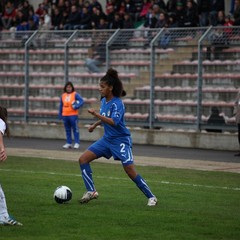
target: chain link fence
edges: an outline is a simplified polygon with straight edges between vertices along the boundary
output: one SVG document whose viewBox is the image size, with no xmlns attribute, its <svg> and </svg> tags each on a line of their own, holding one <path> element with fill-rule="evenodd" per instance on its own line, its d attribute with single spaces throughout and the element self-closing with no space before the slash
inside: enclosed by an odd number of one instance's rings
<svg viewBox="0 0 240 240">
<path fill-rule="evenodd" d="M 239 61 L 240 49 L 240 28 L 234 27 L 210 27 L 205 28 L 131 29 L 76 31 L 46 31 L 24 32 L 0 32 L 0 79 L 1 84 L 0 93 L 0 104 L 6 106 L 9 110 L 9 118 L 13 121 L 46 121 L 57 122 L 59 99 L 62 93 L 65 82 L 72 81 L 76 89 L 85 99 L 85 104 L 80 113 L 81 123 L 89 123 L 88 107 L 99 107 L 98 81 L 105 73 L 108 68 L 112 67 L 117 70 L 127 92 L 127 96 L 123 99 L 126 107 L 126 124 L 148 128 L 186 128 L 214 130 L 235 130 L 235 124 L 232 110 L 237 93 L 240 89 Z M 224 118 L 225 123 L 209 123 L 208 118 L 215 108 Z"/>
</svg>

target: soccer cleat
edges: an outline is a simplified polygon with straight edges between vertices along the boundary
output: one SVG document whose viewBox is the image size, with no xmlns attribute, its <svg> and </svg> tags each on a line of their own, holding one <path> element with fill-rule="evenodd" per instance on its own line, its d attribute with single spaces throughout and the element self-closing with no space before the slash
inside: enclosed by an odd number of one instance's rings
<svg viewBox="0 0 240 240">
<path fill-rule="evenodd" d="M 76 149 L 78 149 L 80 146 L 80 144 L 76 143 L 75 143 L 73 148 Z"/>
<path fill-rule="evenodd" d="M 9 226 L 23 226 L 23 224 L 17 221 L 11 217 L 9 216 L 10 217 L 6 218 L 0 220 L 0 225 Z"/>
<path fill-rule="evenodd" d="M 156 206 L 158 201 L 157 202 L 157 198 L 156 197 L 152 197 L 148 199 L 148 203 L 147 206 Z"/>
<path fill-rule="evenodd" d="M 62 146 L 62 147 L 66 149 L 72 148 L 72 145 L 67 143 Z"/>
<path fill-rule="evenodd" d="M 88 203 L 90 200 L 97 199 L 99 195 L 98 192 L 95 191 L 91 192 L 93 191 L 89 191 L 85 193 L 84 193 L 83 197 L 78 201 L 82 204 L 84 203 Z"/>
</svg>

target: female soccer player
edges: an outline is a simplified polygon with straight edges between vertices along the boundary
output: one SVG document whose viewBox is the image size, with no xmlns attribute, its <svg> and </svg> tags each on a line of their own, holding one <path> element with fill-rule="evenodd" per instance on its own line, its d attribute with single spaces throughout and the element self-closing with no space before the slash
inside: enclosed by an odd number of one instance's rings
<svg viewBox="0 0 240 240">
<path fill-rule="evenodd" d="M 123 89 L 123 85 L 119 78 L 116 70 L 110 68 L 105 75 L 100 81 L 100 87 L 99 89 L 102 97 L 101 101 L 100 114 L 93 109 L 88 109 L 88 112 L 98 119 L 98 121 L 91 125 L 88 130 L 92 132 L 98 125 L 102 124 L 104 128 L 104 136 L 91 145 L 79 158 L 79 162 L 82 173 L 82 177 L 87 191 L 80 200 L 80 203 L 86 203 L 98 197 L 98 192 L 96 191 L 92 176 L 92 171 L 90 166 L 90 162 L 101 157 L 109 158 L 113 156 L 114 160 L 121 160 L 124 169 L 127 174 L 148 199 L 147 206 L 155 206 L 157 203 L 157 199 L 151 191 L 143 178 L 135 170 L 132 152 L 132 143 L 130 131 L 126 128 L 124 119 L 125 107 L 120 97 L 126 95 L 126 93 Z"/>
<path fill-rule="evenodd" d="M 74 149 L 78 149 L 80 145 L 79 129 L 78 124 L 78 109 L 83 105 L 84 101 L 80 94 L 76 92 L 72 82 L 67 82 L 64 87 L 63 91 L 64 91 L 60 99 L 59 112 L 59 119 L 62 119 L 64 124 L 66 135 L 66 144 L 63 145 L 63 148 L 67 149 L 72 147 L 72 132 L 73 130 L 74 140 L 75 143 L 73 147 Z"/>
<path fill-rule="evenodd" d="M 6 160 L 7 159 L 7 155 L 5 149 L 3 138 L 4 133 L 6 133 L 8 135 L 9 135 L 9 131 L 8 127 L 6 123 L 7 117 L 7 109 L 3 107 L 0 106 L 0 163 Z M 7 208 L 5 196 L 2 188 L 0 184 L 0 225 L 17 225 L 21 226 L 22 224 L 18 222 L 11 217 L 9 216 Z"/>
</svg>

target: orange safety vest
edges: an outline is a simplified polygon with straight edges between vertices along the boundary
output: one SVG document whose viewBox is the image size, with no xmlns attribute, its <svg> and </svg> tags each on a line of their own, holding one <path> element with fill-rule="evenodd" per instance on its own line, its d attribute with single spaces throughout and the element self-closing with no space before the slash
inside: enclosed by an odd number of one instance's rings
<svg viewBox="0 0 240 240">
<path fill-rule="evenodd" d="M 72 107 L 72 103 L 75 102 L 75 98 L 76 92 L 71 92 L 73 93 L 63 93 L 62 96 L 63 107 L 62 110 L 62 116 L 67 116 L 78 115 L 78 110 L 74 110 Z"/>
</svg>

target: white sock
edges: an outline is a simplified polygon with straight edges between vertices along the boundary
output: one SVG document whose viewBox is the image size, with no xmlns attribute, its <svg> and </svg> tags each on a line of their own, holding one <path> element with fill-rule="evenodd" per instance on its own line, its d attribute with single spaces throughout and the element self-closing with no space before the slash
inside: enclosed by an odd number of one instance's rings
<svg viewBox="0 0 240 240">
<path fill-rule="evenodd" d="M 5 196 L 2 188 L 0 184 L 0 219 L 8 218 L 9 216 L 7 208 Z"/>
</svg>

